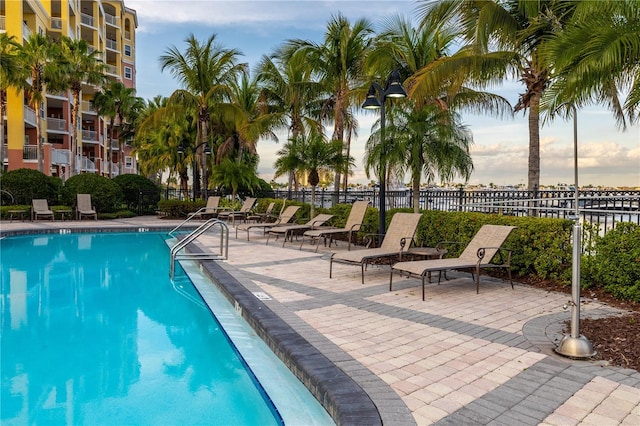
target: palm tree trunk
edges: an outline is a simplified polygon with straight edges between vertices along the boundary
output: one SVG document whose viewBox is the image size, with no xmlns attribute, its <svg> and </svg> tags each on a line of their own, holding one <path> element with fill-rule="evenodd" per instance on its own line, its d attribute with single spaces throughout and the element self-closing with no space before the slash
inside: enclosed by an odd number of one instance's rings
<svg viewBox="0 0 640 426">
<path fill-rule="evenodd" d="M 541 95 L 535 92 L 531 97 L 528 123 L 529 127 L 529 148 L 528 171 L 528 189 L 532 191 L 539 186 L 540 174 L 540 101 Z"/>
<path fill-rule="evenodd" d="M 112 146 L 112 142 L 114 134 L 114 118 L 111 118 L 110 121 L 109 139 L 108 148 L 108 170 L 107 170 L 109 179 L 110 178 L 112 178 L 112 155 L 113 151 Z"/>
<path fill-rule="evenodd" d="M 76 162 L 78 150 L 78 125 L 77 127 L 79 112 L 80 93 L 74 90 L 73 93 L 74 105 L 72 106 L 71 117 L 72 132 L 70 148 L 70 166 L 69 177 L 74 176 L 76 171 Z"/>
<path fill-rule="evenodd" d="M 420 175 L 416 176 L 415 175 L 413 179 L 412 180 L 412 187 L 413 195 L 412 193 L 413 203 L 414 213 L 419 213 L 419 209 L 420 189 Z"/>
<path fill-rule="evenodd" d="M 41 124 L 40 111 L 41 103 L 37 101 L 35 105 L 36 109 L 36 126 L 37 148 L 37 155 L 38 171 L 44 172 L 44 145 L 42 140 L 41 131 Z"/>
<path fill-rule="evenodd" d="M 4 170 L 5 149 L 4 136 L 4 119 L 0 119 L 0 175 Z M 6 91 L 0 91 L 0 117 L 4 117 L 4 106 L 6 98 Z"/>
</svg>

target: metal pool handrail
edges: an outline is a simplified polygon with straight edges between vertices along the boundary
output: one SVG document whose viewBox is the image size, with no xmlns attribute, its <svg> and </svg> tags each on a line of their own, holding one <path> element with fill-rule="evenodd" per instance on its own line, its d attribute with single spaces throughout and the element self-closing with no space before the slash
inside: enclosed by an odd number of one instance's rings
<svg viewBox="0 0 640 426">
<path fill-rule="evenodd" d="M 229 231 L 228 226 L 225 222 L 212 218 L 203 224 L 179 241 L 171 248 L 170 255 L 170 277 L 173 281 L 175 274 L 175 264 L 176 260 L 184 259 L 195 260 L 224 260 L 228 258 L 228 251 Z M 181 253 L 187 246 L 205 232 L 216 225 L 220 225 L 221 229 L 220 236 L 220 251 L 218 254 L 210 252 L 197 252 Z"/>
<path fill-rule="evenodd" d="M 209 210 L 206 206 L 201 208 L 195 212 L 191 213 L 186 219 L 170 231 L 168 233 L 169 236 L 175 236 L 172 234 L 181 228 L 181 227 L 191 221 L 194 217 L 199 216 L 208 211 Z"/>
</svg>

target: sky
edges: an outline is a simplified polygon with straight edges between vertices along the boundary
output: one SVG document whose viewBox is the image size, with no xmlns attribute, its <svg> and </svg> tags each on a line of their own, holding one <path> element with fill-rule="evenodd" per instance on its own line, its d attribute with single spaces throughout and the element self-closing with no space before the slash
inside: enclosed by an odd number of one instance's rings
<svg viewBox="0 0 640 426">
<path fill-rule="evenodd" d="M 416 1 L 374 1 L 370 0 L 330 1 L 305 0 L 287 1 L 257 0 L 250 1 L 190 0 L 125 0 L 125 5 L 137 11 L 138 24 L 136 42 L 137 95 L 149 100 L 157 95 L 168 96 L 180 86 L 167 71 L 161 72 L 159 58 L 167 49 L 174 46 L 183 52 L 186 45 L 183 41 L 192 33 L 202 42 L 213 34 L 224 47 L 237 49 L 243 53 L 238 60 L 248 63 L 252 70 L 257 66 L 262 56 L 270 54 L 287 39 L 301 39 L 322 42 L 326 26 L 332 16 L 340 13 L 353 22 L 363 17 L 371 21 L 375 28 L 380 28 L 388 18 L 398 14 L 416 19 Z M 601 107 L 593 106 L 578 110 L 578 185 L 640 187 L 640 125 L 636 125 L 623 132 L 617 128 L 610 112 Z M 527 184 L 528 152 L 528 133 L 527 114 L 520 113 L 511 118 L 496 119 L 486 115 L 462 114 L 463 122 L 472 131 L 474 142 L 470 150 L 475 169 L 467 183 L 499 186 Z M 574 144 L 573 121 L 559 118 L 543 125 L 540 132 L 541 146 L 541 185 L 574 184 Z M 362 165 L 365 144 L 377 115 L 363 113 L 359 117 L 358 137 L 352 140 L 352 155 L 357 163 L 351 183 L 368 183 L 376 177 L 367 178 Z M 259 163 L 258 174 L 266 181 L 271 181 L 276 153 L 286 141 L 284 133 L 278 142 L 262 139 L 258 144 Z M 490 90 L 505 97 L 514 105 L 524 88 L 519 82 L 507 82 Z"/>
</svg>

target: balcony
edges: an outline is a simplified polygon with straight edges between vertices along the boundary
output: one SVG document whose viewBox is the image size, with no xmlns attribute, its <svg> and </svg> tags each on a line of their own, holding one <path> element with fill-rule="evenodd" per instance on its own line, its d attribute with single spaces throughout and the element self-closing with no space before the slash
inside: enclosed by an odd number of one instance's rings
<svg viewBox="0 0 640 426">
<path fill-rule="evenodd" d="M 118 51 L 118 44 L 116 40 L 107 39 L 106 42 L 106 47 L 109 49 Z"/>
<path fill-rule="evenodd" d="M 110 25 L 118 27 L 119 26 L 118 23 L 119 18 L 113 15 L 111 15 L 107 13 L 105 13 L 105 22 Z"/>
<path fill-rule="evenodd" d="M 51 17 L 51 29 L 60 30 L 62 30 L 63 23 L 62 18 L 58 17 Z"/>
<path fill-rule="evenodd" d="M 81 159 L 80 164 L 80 170 L 86 172 L 96 172 L 97 170 L 95 163 L 88 158 L 83 156 Z"/>
<path fill-rule="evenodd" d="M 110 177 L 114 177 L 119 175 L 120 173 L 118 164 L 108 161 L 106 161 L 104 165 L 103 172 L 105 174 L 110 175 Z M 111 167 L 111 169 L 108 168 Z"/>
<path fill-rule="evenodd" d="M 81 110 L 83 114 L 97 114 L 97 110 L 95 108 L 93 103 L 88 101 L 82 101 L 81 104 Z"/>
<path fill-rule="evenodd" d="M 119 141 L 116 139 L 112 139 L 110 145 L 112 150 L 115 151 L 119 151 Z"/>
<path fill-rule="evenodd" d="M 66 149 L 58 149 L 52 148 L 51 152 L 52 156 L 51 158 L 52 164 L 59 165 L 70 165 L 70 150 Z"/>
<path fill-rule="evenodd" d="M 36 125 L 36 114 L 35 110 L 34 110 L 29 107 L 25 105 L 24 108 L 24 119 L 25 123 L 30 125 L 33 127 L 37 126 Z"/>
<path fill-rule="evenodd" d="M 6 17 L 4 16 L 0 16 L 0 31 L 5 32 L 6 30 Z"/>
<path fill-rule="evenodd" d="M 81 15 L 81 23 L 84 25 L 89 26 L 95 28 L 95 20 L 93 16 L 83 13 Z"/>
<path fill-rule="evenodd" d="M 30 161 L 37 160 L 37 148 L 39 148 L 35 145 L 26 145 L 24 146 L 23 147 L 23 160 L 28 160 Z"/>
<path fill-rule="evenodd" d="M 28 25 L 25 23 L 23 23 L 23 37 L 24 39 L 28 39 L 30 36 L 32 32 Z"/>
<path fill-rule="evenodd" d="M 118 76 L 120 75 L 119 70 L 120 69 L 116 66 L 107 64 L 106 66 L 106 70 L 107 74 L 112 74 L 110 75 Z"/>
<path fill-rule="evenodd" d="M 82 133 L 82 139 L 83 143 L 87 143 L 96 144 L 99 142 L 98 137 L 98 132 L 91 130 L 84 130 L 83 128 Z"/>
<path fill-rule="evenodd" d="M 47 123 L 47 132 L 52 131 L 68 133 L 67 126 L 67 121 L 63 119 L 56 118 L 50 117 L 46 117 Z"/>
</svg>

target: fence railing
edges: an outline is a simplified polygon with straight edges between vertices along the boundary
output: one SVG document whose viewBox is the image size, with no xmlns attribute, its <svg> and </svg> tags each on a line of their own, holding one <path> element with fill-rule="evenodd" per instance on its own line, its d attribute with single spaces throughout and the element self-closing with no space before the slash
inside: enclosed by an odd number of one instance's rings
<svg viewBox="0 0 640 426">
<path fill-rule="evenodd" d="M 571 219 L 575 218 L 575 190 L 542 190 L 534 191 L 502 190 L 459 190 L 429 189 L 421 190 L 418 199 L 420 210 L 429 210 L 475 212 L 519 216 L 530 216 Z M 581 220 L 600 225 L 601 232 L 606 232 L 611 229 L 619 222 L 631 222 L 640 224 L 640 190 L 579 190 L 578 209 Z M 378 208 L 379 204 L 379 191 L 375 189 L 355 191 L 337 192 L 324 189 L 317 189 L 315 204 L 319 207 L 329 208 L 338 203 L 352 203 L 357 200 L 365 200 L 370 202 L 372 206 Z M 387 190 L 386 195 L 386 208 L 413 208 L 413 192 L 409 190 Z M 306 203 L 311 202 L 311 192 L 307 190 L 296 191 L 274 190 L 267 193 L 254 194 L 260 197 L 284 198 Z M 186 195 L 178 189 L 164 188 L 163 197 L 169 199 L 189 199 L 194 196 L 192 189 Z"/>
</svg>

